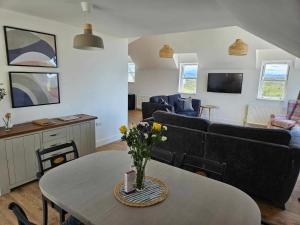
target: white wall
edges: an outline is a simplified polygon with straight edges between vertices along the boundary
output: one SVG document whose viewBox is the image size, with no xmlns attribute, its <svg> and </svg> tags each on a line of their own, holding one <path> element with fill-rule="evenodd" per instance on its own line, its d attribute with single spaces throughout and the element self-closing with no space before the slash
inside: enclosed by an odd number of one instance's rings
<svg viewBox="0 0 300 225">
<path fill-rule="evenodd" d="M 101 123 L 96 129 L 96 136 L 97 146 L 115 140 L 119 138 L 118 129 L 119 125 L 127 123 L 127 94 L 128 90 L 127 81 L 127 57 L 128 46 L 127 39 L 123 39 L 101 34 L 99 34 L 104 40 L 105 49 L 100 51 L 86 51 L 73 49 L 72 44 L 74 35 L 82 32 L 80 25 L 73 27 L 65 24 L 0 9 L 0 26 L 6 25 L 50 33 L 56 34 L 58 58 L 59 68 L 48 68 L 20 67 L 11 66 L 7 66 L 4 36 L 3 29 L 0 29 L 0 83 L 4 83 L 4 87 L 9 91 L 8 71 L 52 71 L 60 73 L 60 90 L 61 104 L 12 109 L 9 95 L 4 100 L 0 102 L 0 114 L 1 118 L 6 112 L 13 112 L 13 123 L 19 123 L 41 118 L 48 118 L 67 115 L 82 113 L 93 115 L 98 117 L 97 123 Z"/>
<path fill-rule="evenodd" d="M 256 65 L 257 49 L 265 49 L 269 54 L 260 54 L 260 60 L 274 56 L 274 60 L 282 59 L 282 56 L 295 60 L 295 57 L 285 52 L 271 51 L 278 48 L 238 27 L 228 27 L 224 28 L 208 30 L 156 36 L 142 38 L 134 42 L 129 45 L 129 53 L 133 60 L 137 65 L 136 82 L 129 84 L 129 91 L 138 95 L 144 96 L 148 96 L 164 94 L 173 94 L 178 92 L 178 87 L 179 71 L 173 67 L 159 66 L 164 63 L 169 66 L 173 59 L 160 59 L 157 54 L 149 54 L 153 51 L 158 51 L 162 44 L 167 43 L 173 47 L 176 53 L 197 53 L 199 61 L 199 65 L 197 91 L 192 97 L 201 99 L 202 104 L 213 104 L 220 108 L 213 111 L 212 116 L 213 121 L 223 122 L 235 124 L 242 124 L 245 115 L 246 105 L 251 104 L 260 103 L 265 106 L 276 105 L 281 108 L 287 103 L 283 102 L 276 102 L 256 100 L 261 67 Z M 210 93 L 206 91 L 207 85 L 207 74 L 212 72 L 238 72 L 244 74 L 242 94 Z M 300 89 L 300 72 L 299 68 L 292 67 L 290 73 L 288 87 L 287 99 L 295 99 Z M 228 46 L 237 38 L 242 38 L 249 46 L 249 52 L 247 56 L 238 57 L 228 55 Z M 144 53 L 142 46 L 151 46 L 156 49 L 150 52 Z"/>
</svg>

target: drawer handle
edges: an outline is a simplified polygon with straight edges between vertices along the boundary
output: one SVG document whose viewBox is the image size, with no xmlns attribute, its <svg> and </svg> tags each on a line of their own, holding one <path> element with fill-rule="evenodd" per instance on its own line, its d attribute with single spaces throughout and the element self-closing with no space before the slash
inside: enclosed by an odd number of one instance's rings
<svg viewBox="0 0 300 225">
<path fill-rule="evenodd" d="M 49 135 L 52 137 L 56 136 L 58 134 L 51 134 L 53 135 Z"/>
</svg>

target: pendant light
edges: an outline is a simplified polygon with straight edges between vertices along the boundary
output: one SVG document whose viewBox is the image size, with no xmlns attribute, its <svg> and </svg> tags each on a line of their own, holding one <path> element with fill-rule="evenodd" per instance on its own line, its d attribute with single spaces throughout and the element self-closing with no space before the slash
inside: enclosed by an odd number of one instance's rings
<svg viewBox="0 0 300 225">
<path fill-rule="evenodd" d="M 87 23 L 83 25 L 84 32 L 82 33 L 84 34 L 79 34 L 74 37 L 73 43 L 73 47 L 77 49 L 88 50 L 92 50 L 103 49 L 104 47 L 103 41 L 101 37 L 94 35 L 92 31 L 92 24 L 88 23 Z M 91 9 L 89 2 L 81 2 L 81 7 L 84 14 L 90 13 Z"/>
<path fill-rule="evenodd" d="M 247 55 L 248 51 L 248 45 L 240 39 L 236 39 L 236 41 L 231 45 L 230 46 L 228 50 L 229 55 L 240 56 L 242 56 Z"/>
<path fill-rule="evenodd" d="M 159 53 L 160 58 L 173 58 L 174 52 L 174 51 L 169 45 L 165 44 L 160 50 Z"/>
</svg>

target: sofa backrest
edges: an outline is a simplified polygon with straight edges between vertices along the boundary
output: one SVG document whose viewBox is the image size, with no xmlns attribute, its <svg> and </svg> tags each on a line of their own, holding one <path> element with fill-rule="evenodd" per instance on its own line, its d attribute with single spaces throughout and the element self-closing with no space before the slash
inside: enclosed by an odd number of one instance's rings
<svg viewBox="0 0 300 225">
<path fill-rule="evenodd" d="M 154 122 L 155 121 L 164 124 L 168 124 L 186 128 L 195 129 L 203 131 L 207 131 L 210 124 L 211 123 L 207 120 L 195 117 L 190 117 L 173 113 L 161 111 L 157 111 L 153 113 Z"/>
<path fill-rule="evenodd" d="M 292 188 L 299 174 L 293 175 L 291 170 L 292 166 L 292 150 L 287 146 L 275 144 L 254 140 L 213 133 L 207 133 L 205 144 L 205 158 L 220 162 L 226 162 L 227 165 L 225 182 L 242 190 L 251 195 L 252 195 L 276 202 L 286 202 L 290 196 Z M 290 180 L 286 178 L 290 176 Z"/>
<path fill-rule="evenodd" d="M 177 102 L 178 98 L 181 98 L 181 95 L 179 94 L 176 94 L 167 96 L 163 95 L 159 96 L 154 96 L 150 97 L 149 101 L 153 103 L 161 103 L 161 99 L 162 99 L 168 103 L 170 105 L 175 106 L 176 102 Z"/>
<path fill-rule="evenodd" d="M 162 99 L 167 102 L 168 102 L 168 96 L 162 95 L 160 96 L 154 96 L 150 97 L 149 102 L 154 103 L 161 103 L 161 99 Z"/>
<path fill-rule="evenodd" d="M 206 132 L 199 130 L 191 129 L 168 124 L 167 126 L 167 130 L 164 135 L 167 137 L 167 141 L 160 143 L 154 146 L 154 150 L 157 150 L 162 152 L 167 151 L 176 153 L 175 166 L 179 166 L 184 153 L 191 154 L 200 157 L 204 157 L 205 140 L 205 136 Z"/>
<path fill-rule="evenodd" d="M 169 95 L 168 97 L 168 101 L 169 105 L 171 105 L 175 107 L 176 106 L 176 102 L 177 102 L 180 97 L 181 99 L 181 95 L 179 94 L 175 94 L 173 95 Z"/>
<path fill-rule="evenodd" d="M 287 131 L 282 129 L 273 129 L 261 128 L 245 127 L 233 125 L 226 124 L 212 123 L 208 128 L 208 132 L 209 132 L 226 135 L 230 136 L 243 138 L 248 139 L 261 141 L 269 143 L 284 145 L 288 146 L 290 143 L 291 138 L 291 134 Z"/>
</svg>

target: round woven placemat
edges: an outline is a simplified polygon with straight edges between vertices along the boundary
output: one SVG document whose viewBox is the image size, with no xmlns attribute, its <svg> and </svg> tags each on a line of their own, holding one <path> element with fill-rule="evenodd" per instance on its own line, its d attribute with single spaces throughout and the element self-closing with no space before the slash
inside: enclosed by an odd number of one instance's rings
<svg viewBox="0 0 300 225">
<path fill-rule="evenodd" d="M 136 191 L 130 194 L 126 194 L 124 191 L 124 181 L 120 181 L 115 187 L 113 192 L 116 199 L 123 204 L 132 207 L 146 207 L 154 205 L 159 203 L 163 201 L 167 198 L 168 192 L 168 188 L 166 184 L 162 181 L 156 178 L 148 176 L 146 176 L 145 179 L 145 186 L 144 190 L 140 191 Z"/>
</svg>

